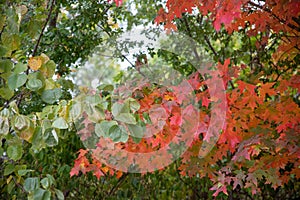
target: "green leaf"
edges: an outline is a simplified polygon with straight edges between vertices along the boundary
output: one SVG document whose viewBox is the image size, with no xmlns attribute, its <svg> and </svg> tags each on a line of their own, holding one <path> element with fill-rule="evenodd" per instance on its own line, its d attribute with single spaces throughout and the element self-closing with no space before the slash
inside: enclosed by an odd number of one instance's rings
<svg viewBox="0 0 300 200">
<path fill-rule="evenodd" d="M 8 100 L 12 98 L 14 94 L 14 91 L 11 90 L 7 87 L 3 88 L 0 88 L 0 96 L 6 100 Z"/>
<path fill-rule="evenodd" d="M 52 77 L 55 73 L 56 65 L 54 61 L 53 60 L 49 60 L 49 61 L 42 65 L 40 69 L 39 69 L 44 76 L 48 78 L 52 78 Z"/>
<path fill-rule="evenodd" d="M 41 87 L 42 89 L 43 84 L 41 80 L 37 79 L 29 79 L 26 85 L 27 88 L 32 91 L 36 91 L 40 89 Z"/>
<path fill-rule="evenodd" d="M 18 175 L 20 176 L 24 176 L 29 172 L 33 172 L 34 170 L 25 169 L 23 170 L 18 170 Z"/>
<path fill-rule="evenodd" d="M 35 190 L 34 189 L 33 195 L 33 199 L 36 200 L 50 200 L 51 198 L 51 192 L 47 190 L 44 190 L 40 188 L 39 188 Z"/>
<path fill-rule="evenodd" d="M 77 102 L 72 102 L 72 105 L 70 106 L 69 113 L 69 118 L 70 118 L 69 120 L 73 121 L 73 122 L 81 116 L 81 109 L 82 111 L 81 103 Z"/>
<path fill-rule="evenodd" d="M 8 79 L 8 87 L 12 90 L 14 90 L 20 87 L 26 83 L 27 79 L 27 75 L 25 74 L 12 74 Z"/>
<path fill-rule="evenodd" d="M 17 104 L 16 101 L 12 101 L 9 105 L 9 110 L 12 111 L 13 114 L 19 114 L 19 109 Z"/>
<path fill-rule="evenodd" d="M 0 117 L 0 135 L 3 134 L 5 135 L 9 133 L 9 121 L 7 117 L 1 116 Z"/>
<path fill-rule="evenodd" d="M 2 45 L 0 45 L 0 57 L 9 57 L 10 55 L 10 53 L 6 47 Z M 0 70 L 1 72 L 1 68 L 0 66 Z"/>
<path fill-rule="evenodd" d="M 101 108 L 95 105 L 96 104 L 85 103 L 84 105 L 84 109 L 88 115 L 89 119 L 94 122 L 96 123 L 104 119 L 105 119 L 105 114 L 104 109 Z"/>
<path fill-rule="evenodd" d="M 112 113 L 114 117 L 120 114 L 121 111 L 124 105 L 117 102 L 113 104 L 112 107 Z"/>
<path fill-rule="evenodd" d="M 140 105 L 136 100 L 132 98 L 128 98 L 125 102 L 128 102 L 131 110 L 134 112 L 138 111 L 140 109 Z"/>
<path fill-rule="evenodd" d="M 6 17 L 8 17 L 3 14 L 5 13 L 1 14 L 0 15 L 0 29 L 1 31 L 4 27 L 6 21 Z"/>
<path fill-rule="evenodd" d="M 7 190 L 10 195 L 12 191 L 15 186 L 15 185 L 14 181 L 11 181 L 7 186 Z"/>
<path fill-rule="evenodd" d="M 115 115 L 115 120 L 123 122 L 129 124 L 135 124 L 137 123 L 135 118 L 132 114 L 128 113 L 122 113 L 120 114 L 116 116 Z"/>
<path fill-rule="evenodd" d="M 24 190 L 28 192 L 30 192 L 34 191 L 34 190 L 39 188 L 40 183 L 39 182 L 39 178 L 37 177 L 30 177 L 26 179 L 24 183 Z"/>
<path fill-rule="evenodd" d="M 136 138 L 143 138 L 145 130 L 145 126 L 139 125 L 140 124 L 135 125 L 129 124 L 127 126 L 131 134 L 130 135 Z"/>
<path fill-rule="evenodd" d="M 110 84 L 103 84 L 97 87 L 98 90 L 109 91 L 113 91 L 114 90 L 114 86 Z"/>
<path fill-rule="evenodd" d="M 21 42 L 21 38 L 20 38 L 19 34 L 12 34 L 7 32 L 3 32 L 1 36 L 2 41 L 3 45 L 7 48 L 7 50 L 11 51 L 18 50 L 20 46 Z"/>
<path fill-rule="evenodd" d="M 42 129 L 39 125 L 37 128 L 36 126 L 34 133 L 32 137 L 32 146 L 31 148 L 35 150 L 41 150 L 41 149 L 46 147 L 45 143 L 44 142 L 43 136 Z"/>
<path fill-rule="evenodd" d="M 125 142 L 123 143 L 127 142 L 128 138 L 128 135 L 125 128 L 121 126 L 115 125 L 113 126 L 109 129 L 109 134 L 110 140 L 111 138 L 113 142 Z"/>
<path fill-rule="evenodd" d="M 53 176 L 49 174 L 45 175 L 47 176 L 50 186 L 55 183 L 55 180 Z"/>
<path fill-rule="evenodd" d="M 46 129 L 44 133 L 44 137 L 43 138 L 45 142 L 48 145 L 46 146 L 52 147 L 58 144 L 58 137 L 56 132 L 54 128 L 48 128 L 50 129 Z"/>
<path fill-rule="evenodd" d="M 63 129 L 67 129 L 68 127 L 68 125 L 64 119 L 65 118 L 60 117 L 58 118 L 54 121 L 52 125 L 54 128 Z"/>
<path fill-rule="evenodd" d="M 141 142 L 142 138 L 132 137 L 133 141 L 137 144 Z"/>
<path fill-rule="evenodd" d="M 13 65 L 12 61 L 11 61 L 7 59 L 3 60 L 0 60 L 0 73 L 5 73 L 10 72 L 13 67 Z"/>
<path fill-rule="evenodd" d="M 21 73 L 27 70 L 28 66 L 27 68 L 27 65 L 20 62 L 16 64 L 14 69 L 14 73 L 17 74 Z"/>
<path fill-rule="evenodd" d="M 48 189 L 50 186 L 49 179 L 46 177 L 42 179 L 40 183 L 41 183 L 41 184 L 44 189 Z"/>
<path fill-rule="evenodd" d="M 12 173 L 13 171 L 14 173 L 15 166 L 13 164 L 9 164 L 5 167 L 4 172 L 4 176 L 6 176 Z"/>
<path fill-rule="evenodd" d="M 109 137 L 109 131 L 112 126 L 118 125 L 119 124 L 115 121 L 110 121 L 104 120 L 102 121 L 100 122 L 102 123 L 97 123 L 95 126 L 95 132 L 98 137 L 101 137 L 102 136 L 106 138 Z"/>
<path fill-rule="evenodd" d="M 58 199 L 59 200 L 64 200 L 65 199 L 63 194 L 62 191 L 58 190 L 59 189 L 54 189 L 55 192 Z"/>
<path fill-rule="evenodd" d="M 122 113 L 129 113 L 129 106 L 128 101 L 126 104 L 122 104 L 118 102 L 117 102 L 113 104 L 112 107 L 112 113 L 114 117 L 115 117 L 121 114 Z"/>
<path fill-rule="evenodd" d="M 54 89 L 46 90 L 43 91 L 42 96 L 43 97 L 41 97 L 44 102 L 49 104 L 53 104 L 54 103 L 60 98 L 62 94 L 61 89 L 57 88 Z"/>
<path fill-rule="evenodd" d="M 13 128 L 16 131 L 21 131 L 27 129 L 30 125 L 30 121 L 28 117 L 23 115 L 16 115 L 13 120 L 12 122 Z"/>
<path fill-rule="evenodd" d="M 22 146 L 20 145 L 11 145 L 13 146 L 9 146 L 7 149 L 7 153 L 8 157 L 14 160 L 15 161 L 19 160 L 20 158 L 21 160 L 22 154 Z"/>
</svg>

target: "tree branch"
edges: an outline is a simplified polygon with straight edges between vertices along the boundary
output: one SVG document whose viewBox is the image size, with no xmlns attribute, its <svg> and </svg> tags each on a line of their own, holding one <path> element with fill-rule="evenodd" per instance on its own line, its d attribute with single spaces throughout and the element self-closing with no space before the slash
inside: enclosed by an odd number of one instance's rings
<svg viewBox="0 0 300 200">
<path fill-rule="evenodd" d="M 34 57 L 36 55 L 37 51 L 39 45 L 44 32 L 47 25 L 51 17 L 51 15 L 53 8 L 55 4 L 55 0 L 52 0 L 51 3 L 48 15 L 46 19 L 46 21 L 42 29 L 36 44 L 33 51 L 32 56 Z"/>
<path fill-rule="evenodd" d="M 191 39 L 193 39 L 192 35 L 191 34 L 191 30 L 189 26 L 189 24 L 186 18 L 184 17 L 182 18 L 185 24 L 187 31 L 188 34 Z M 196 57 L 197 61 L 200 61 L 200 59 L 199 55 L 195 46 L 193 44 L 193 51 Z"/>
<path fill-rule="evenodd" d="M 204 38 L 209 47 L 215 56 L 218 57 L 218 54 L 217 53 L 211 44 L 207 36 L 205 35 L 204 34 Z"/>
</svg>

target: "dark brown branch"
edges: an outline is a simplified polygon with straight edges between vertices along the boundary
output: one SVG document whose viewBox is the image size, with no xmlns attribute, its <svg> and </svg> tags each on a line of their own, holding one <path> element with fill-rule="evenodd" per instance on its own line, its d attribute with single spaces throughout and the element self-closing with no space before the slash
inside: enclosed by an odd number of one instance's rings
<svg viewBox="0 0 300 200">
<path fill-rule="evenodd" d="M 51 15 L 53 8 L 55 4 L 55 0 L 52 0 L 49 11 L 48 15 L 46 19 L 46 21 L 42 29 L 36 44 L 33 51 L 32 56 L 34 57 L 36 55 L 38 47 L 41 41 L 41 39 L 45 30 L 46 27 L 51 17 Z"/>
<path fill-rule="evenodd" d="M 204 34 L 204 38 L 209 47 L 215 56 L 218 57 L 218 54 L 217 53 L 211 44 L 207 36 L 205 35 Z"/>
</svg>

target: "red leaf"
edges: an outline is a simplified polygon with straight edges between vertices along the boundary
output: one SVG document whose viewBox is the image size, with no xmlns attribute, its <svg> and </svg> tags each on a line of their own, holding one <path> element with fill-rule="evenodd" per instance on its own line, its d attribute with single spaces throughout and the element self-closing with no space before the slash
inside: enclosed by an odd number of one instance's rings
<svg viewBox="0 0 300 200">
<path fill-rule="evenodd" d="M 181 126 L 182 122 L 182 117 L 179 115 L 175 115 L 171 117 L 170 120 L 170 124 L 172 125 L 176 125 Z"/>
</svg>

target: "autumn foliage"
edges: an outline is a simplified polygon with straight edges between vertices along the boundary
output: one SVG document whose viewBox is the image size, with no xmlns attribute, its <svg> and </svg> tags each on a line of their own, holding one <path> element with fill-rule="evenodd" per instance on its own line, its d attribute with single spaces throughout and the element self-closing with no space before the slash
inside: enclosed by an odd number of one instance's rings
<svg viewBox="0 0 300 200">
<path fill-rule="evenodd" d="M 245 64 L 235 65 L 229 57 L 223 63 L 219 62 L 209 78 L 205 78 L 203 74 L 195 73 L 189 77 L 188 81 L 192 89 L 197 106 L 191 106 L 188 96 L 181 95 L 180 91 L 187 91 L 183 83 L 170 89 L 149 84 L 142 84 L 138 87 L 132 88 L 131 98 L 135 99 L 140 105 L 139 109 L 129 111 L 139 117 L 140 121 L 145 122 L 146 129 L 155 135 L 136 141 L 131 133 L 127 142 L 120 142 L 113 144 L 115 148 L 124 149 L 129 152 L 152 152 L 161 149 L 170 143 L 179 144 L 174 139 L 184 124 L 188 122 L 196 126 L 190 128 L 193 139 L 187 150 L 181 157 L 181 164 L 178 169 L 182 176 L 193 176 L 208 177 L 215 185 L 210 189 L 215 191 L 214 196 L 222 192 L 226 194 L 229 186 L 233 188 L 250 188 L 253 195 L 261 191 L 258 183 L 270 184 L 273 189 L 286 185 L 291 179 L 300 179 L 300 151 L 299 147 L 300 139 L 300 108 L 295 99 L 300 95 L 300 75 L 284 63 L 295 63 L 294 59 L 299 53 L 299 39 L 300 25 L 298 16 L 300 12 L 299 2 L 295 0 L 288 1 L 280 0 L 268 0 L 260 4 L 255 1 L 225 1 L 221 0 L 207 1 L 199 1 L 167 0 L 166 9 L 161 8 L 155 20 L 157 24 L 163 23 L 166 29 L 176 31 L 176 20 L 186 14 L 192 14 L 196 10 L 211 20 L 216 31 L 224 29 L 230 34 L 243 30 L 249 37 L 264 33 L 256 43 L 257 50 L 270 44 L 272 34 L 281 35 L 277 50 L 270 56 L 270 62 L 266 64 L 262 63 L 258 67 L 271 69 L 271 74 L 266 72 Z M 108 157 L 115 152 L 103 149 L 101 145 L 104 139 L 100 139 L 99 143 L 90 155 L 90 159 L 85 158 L 89 153 L 85 150 L 81 150 L 73 168 L 71 172 L 71 176 L 91 171 L 99 178 L 107 174 L 122 176 L 122 172 L 108 167 L 96 160 L 99 155 Z M 222 107 L 226 114 L 225 122 L 221 129 L 216 131 L 219 133 L 217 142 L 208 154 L 203 157 L 199 157 L 203 143 L 209 143 L 215 135 L 208 131 L 213 116 L 220 113 L 213 113 L 212 108 L 221 105 L 221 101 L 226 101 L 226 106 Z M 226 99 L 211 94 L 206 86 L 217 78 L 221 78 L 226 89 Z M 159 163 L 153 163 L 150 158 L 143 157 L 139 167 L 150 164 L 156 169 L 161 169 Z M 95 127 L 85 125 L 86 133 L 95 131 Z M 124 155 L 128 163 L 132 159 L 129 155 Z M 106 110 L 106 116 L 112 116 L 111 110 Z M 190 117 L 197 112 L 197 117 Z M 109 117 L 105 118 L 109 121 L 113 120 Z M 147 125 L 146 120 L 152 121 Z M 170 154 L 170 159 L 174 156 Z M 86 136 L 83 140 L 90 136 Z"/>
</svg>

